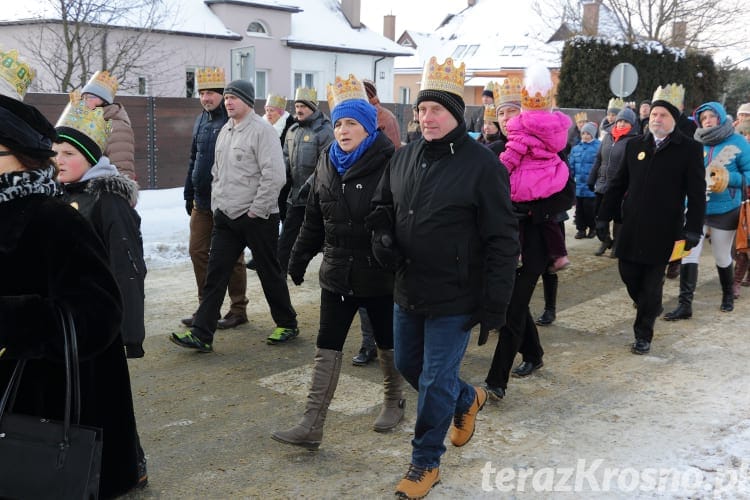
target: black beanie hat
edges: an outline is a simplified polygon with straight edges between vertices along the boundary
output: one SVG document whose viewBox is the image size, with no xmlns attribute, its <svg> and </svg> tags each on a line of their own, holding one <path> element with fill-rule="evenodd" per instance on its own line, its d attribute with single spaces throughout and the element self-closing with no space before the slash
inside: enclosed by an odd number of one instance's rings
<svg viewBox="0 0 750 500">
<path fill-rule="evenodd" d="M 464 120 L 465 104 L 462 97 L 447 91 L 427 89 L 419 91 L 416 102 L 418 104 L 425 101 L 431 101 L 436 102 L 444 106 L 456 119 L 459 124 L 463 124 Z"/>
<path fill-rule="evenodd" d="M 255 95 L 255 90 L 253 85 L 251 82 L 244 80 L 234 80 L 225 87 L 223 93 L 224 95 L 229 94 L 234 95 L 251 107 L 254 107 Z"/>
<path fill-rule="evenodd" d="M 665 107 L 672 116 L 676 122 L 678 121 L 681 113 L 679 109 L 671 103 L 665 100 L 656 100 L 651 103 L 651 108 L 658 107 Z"/>
<path fill-rule="evenodd" d="M 58 141 L 63 141 L 72 145 L 90 162 L 92 166 L 97 164 L 103 153 L 100 147 L 89 137 L 85 134 L 73 128 L 64 126 L 56 127 L 58 137 Z"/>
</svg>

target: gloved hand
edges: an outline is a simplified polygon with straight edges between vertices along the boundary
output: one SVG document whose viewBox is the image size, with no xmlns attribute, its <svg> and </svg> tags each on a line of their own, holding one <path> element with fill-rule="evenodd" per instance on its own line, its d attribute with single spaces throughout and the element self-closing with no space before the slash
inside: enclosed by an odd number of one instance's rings
<svg viewBox="0 0 750 500">
<path fill-rule="evenodd" d="M 605 242 L 611 239 L 609 231 L 609 221 L 596 220 L 596 233 L 597 237 L 601 242 Z"/>
<path fill-rule="evenodd" d="M 391 232 L 393 229 L 393 223 L 390 211 L 384 208 L 378 208 L 369 214 L 364 218 L 365 226 L 368 230 L 376 232 L 381 231 L 386 231 Z"/>
<path fill-rule="evenodd" d="M 298 256 L 292 252 L 288 266 L 288 274 L 296 286 L 301 285 L 304 281 L 304 275 L 308 264 L 312 257 L 307 254 Z"/>
<path fill-rule="evenodd" d="M 512 206 L 514 215 L 519 221 L 527 219 L 531 214 L 531 208 L 529 204 L 525 203 L 513 203 Z"/>
<path fill-rule="evenodd" d="M 395 271 L 401 263 L 402 257 L 395 245 L 392 233 L 390 231 L 382 230 L 374 232 L 371 241 L 373 254 L 377 262 L 386 270 Z"/>
<path fill-rule="evenodd" d="M 185 205 L 186 211 L 188 216 L 191 216 L 194 203 L 193 199 L 187 199 L 189 200 L 185 200 Z"/>
<path fill-rule="evenodd" d="M 506 307 L 501 311 L 490 311 L 480 307 L 463 326 L 462 329 L 466 331 L 470 330 L 479 323 L 480 329 L 478 340 L 478 345 L 481 346 L 487 342 L 490 332 L 494 330 L 499 330 L 506 324 Z"/>
<path fill-rule="evenodd" d="M 696 246 L 700 243 L 701 234 L 687 231 L 684 234 L 685 243 L 684 250 L 686 251 L 690 250 Z"/>
</svg>

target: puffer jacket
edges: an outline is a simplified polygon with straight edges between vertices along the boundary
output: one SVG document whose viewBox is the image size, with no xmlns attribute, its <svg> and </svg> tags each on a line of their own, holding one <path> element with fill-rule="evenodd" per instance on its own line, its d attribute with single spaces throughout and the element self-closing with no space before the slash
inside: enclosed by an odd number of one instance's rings
<svg viewBox="0 0 750 500">
<path fill-rule="evenodd" d="M 194 200 L 196 208 L 207 211 L 211 209 L 211 188 L 212 178 L 211 171 L 214 161 L 216 140 L 221 129 L 228 118 L 223 102 L 212 111 L 203 111 L 196 119 L 193 129 L 190 159 L 184 190 L 184 200 Z"/>
<path fill-rule="evenodd" d="M 364 219 L 370 212 L 370 204 L 384 170 L 394 151 L 394 146 L 383 133 L 379 132 L 374 142 L 363 155 L 341 176 L 331 162 L 328 149 L 322 154 L 316 168 L 311 195 L 308 199 L 303 224 L 292 251 L 290 268 L 299 260 L 307 264 L 317 252 L 323 249 L 323 259 L 319 271 L 319 283 L 322 288 L 337 294 L 360 297 L 372 297 L 393 295 L 394 273 L 381 267 L 372 255 L 370 232 L 365 227 Z"/>
<path fill-rule="evenodd" d="M 63 199 L 77 209 L 92 225 L 104 244 L 109 260 L 110 268 L 119 286 L 123 301 L 123 320 L 121 328 L 123 341 L 127 348 L 137 350 L 141 347 L 145 338 L 144 317 L 144 285 L 146 270 L 140 226 L 141 218 L 133 208 L 138 196 L 138 187 L 135 181 L 118 174 L 104 156 L 98 163 L 88 171 L 81 181 L 64 185 Z"/>
<path fill-rule="evenodd" d="M 574 176 L 576 185 L 576 197 L 594 197 L 595 193 L 588 188 L 589 174 L 595 162 L 601 143 L 597 138 L 587 143 L 583 141 L 580 142 L 573 147 L 568 158 L 570 166 Z"/>
<path fill-rule="evenodd" d="M 507 124 L 508 138 L 504 152 L 500 154 L 500 160 L 508 170 L 510 177 L 511 198 L 512 202 L 526 202 L 546 198 L 562 190 L 570 177 L 569 167 L 557 154 L 565 149 L 567 141 L 567 132 L 572 122 L 567 115 L 558 111 L 553 112 L 541 111 L 527 111 L 511 119 Z"/>
<path fill-rule="evenodd" d="M 606 193 L 610 180 L 614 178 L 625 156 L 625 150 L 627 142 L 637 135 L 633 127 L 629 132 L 616 141 L 609 131 L 603 138 L 595 161 L 587 180 L 587 185 L 595 185 L 594 189 L 595 193 L 602 194 Z"/>
<path fill-rule="evenodd" d="M 727 189 L 720 192 L 709 192 L 706 208 L 706 215 L 715 215 L 727 213 L 738 208 L 741 204 L 743 177 L 746 184 L 750 184 L 750 146 L 743 136 L 735 132 L 716 144 L 710 144 L 701 140 L 707 129 L 700 128 L 695 131 L 695 139 L 703 144 L 704 166 L 707 168 L 713 162 L 726 168 L 729 173 L 729 181 Z M 698 117 L 701 112 L 710 109 L 719 117 L 719 126 L 727 124 L 728 118 L 725 110 L 721 104 L 716 102 L 709 102 L 698 107 L 694 113 L 695 123 L 699 122 Z"/>
<path fill-rule="evenodd" d="M 122 104 L 118 103 L 113 103 L 103 107 L 104 112 L 103 116 L 105 120 L 111 120 L 112 130 L 104 150 L 103 154 L 108 157 L 111 163 L 115 165 L 120 173 L 129 179 L 136 180 L 135 164 L 134 153 L 135 155 L 134 135 L 130 119 Z"/>
<path fill-rule="evenodd" d="M 295 207 L 305 206 L 307 199 L 305 190 L 300 194 L 302 188 L 314 172 L 318 159 L 333 139 L 333 128 L 331 122 L 320 110 L 316 110 L 307 120 L 295 122 L 288 130 L 283 147 L 283 155 L 288 179 L 291 179 L 291 185 L 287 199 L 287 203 Z"/>
<path fill-rule="evenodd" d="M 518 239 L 518 223 L 511 206 L 507 171 L 500 165 L 492 151 L 470 138 L 462 123 L 440 141 L 427 141 L 423 138 L 396 151 L 382 179 L 373 202 L 377 210 L 387 210 L 394 221 L 394 243 L 403 256 L 402 265 L 397 269 L 393 300 L 406 310 L 415 313 L 436 316 L 470 314 L 481 308 L 499 313 L 506 311 L 513 286 L 520 249 Z"/>
</svg>

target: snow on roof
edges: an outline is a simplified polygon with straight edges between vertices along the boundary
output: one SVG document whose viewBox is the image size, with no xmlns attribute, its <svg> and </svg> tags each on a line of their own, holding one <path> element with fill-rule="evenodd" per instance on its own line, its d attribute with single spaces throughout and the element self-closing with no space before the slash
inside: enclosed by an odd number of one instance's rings
<svg viewBox="0 0 750 500">
<path fill-rule="evenodd" d="M 373 53 L 387 55 L 409 55 L 413 53 L 412 49 L 399 45 L 387 38 L 363 26 L 357 29 L 352 28 L 342 11 L 338 0 L 293 0 L 294 4 L 299 6 L 303 11 L 292 15 L 291 35 L 286 39 L 289 46 L 303 46 L 336 50 Z"/>
<path fill-rule="evenodd" d="M 303 47 L 394 56 L 407 56 L 413 54 L 413 50 L 398 44 L 364 26 L 357 29 L 352 28 L 342 11 L 338 0 L 229 0 L 235 4 L 245 4 L 249 7 L 279 9 L 291 11 L 291 33 L 285 40 L 290 47 Z M 153 28 L 170 32 L 197 34 L 205 36 L 240 38 L 240 35 L 228 29 L 209 7 L 210 3 L 221 3 L 221 0 L 164 0 L 160 18 Z M 41 20 L 60 19 L 57 11 L 50 3 L 42 2 L 23 1 L 13 3 L 5 7 L 0 14 L 0 22 L 27 22 Z M 139 9 L 131 9 L 126 16 L 111 25 L 131 27 L 145 26 L 144 13 Z"/>
<path fill-rule="evenodd" d="M 457 14 L 447 17 L 445 22 L 433 34 L 421 34 L 418 41 L 414 33 L 408 32 L 417 43 L 418 55 L 410 57 L 400 57 L 395 60 L 395 69 L 402 70 L 421 68 L 429 57 L 434 56 L 441 60 L 450 57 L 465 63 L 468 77 L 473 71 L 492 70 L 503 68 L 523 68 L 534 62 L 541 62 L 551 67 L 559 67 L 561 43 L 545 43 L 552 33 L 550 29 L 543 24 L 532 8 L 532 2 L 515 2 L 511 8 L 498 7 L 498 0 L 477 0 L 475 5 L 466 8 Z M 499 24 L 500 17 L 506 21 Z"/>
</svg>

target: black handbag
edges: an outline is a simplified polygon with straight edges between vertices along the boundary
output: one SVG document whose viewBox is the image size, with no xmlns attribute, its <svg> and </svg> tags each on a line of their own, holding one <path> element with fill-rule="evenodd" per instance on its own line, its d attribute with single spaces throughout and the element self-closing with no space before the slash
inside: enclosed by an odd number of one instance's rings
<svg viewBox="0 0 750 500">
<path fill-rule="evenodd" d="M 18 361 L 0 402 L 0 497 L 23 499 L 67 498 L 74 499 L 96 499 L 98 495 L 102 448 L 102 429 L 80 425 L 80 390 L 78 356 L 75 327 L 70 311 L 59 308 L 58 313 L 64 336 L 64 361 L 66 373 L 65 413 L 63 422 L 11 412 L 26 360 Z"/>
</svg>

